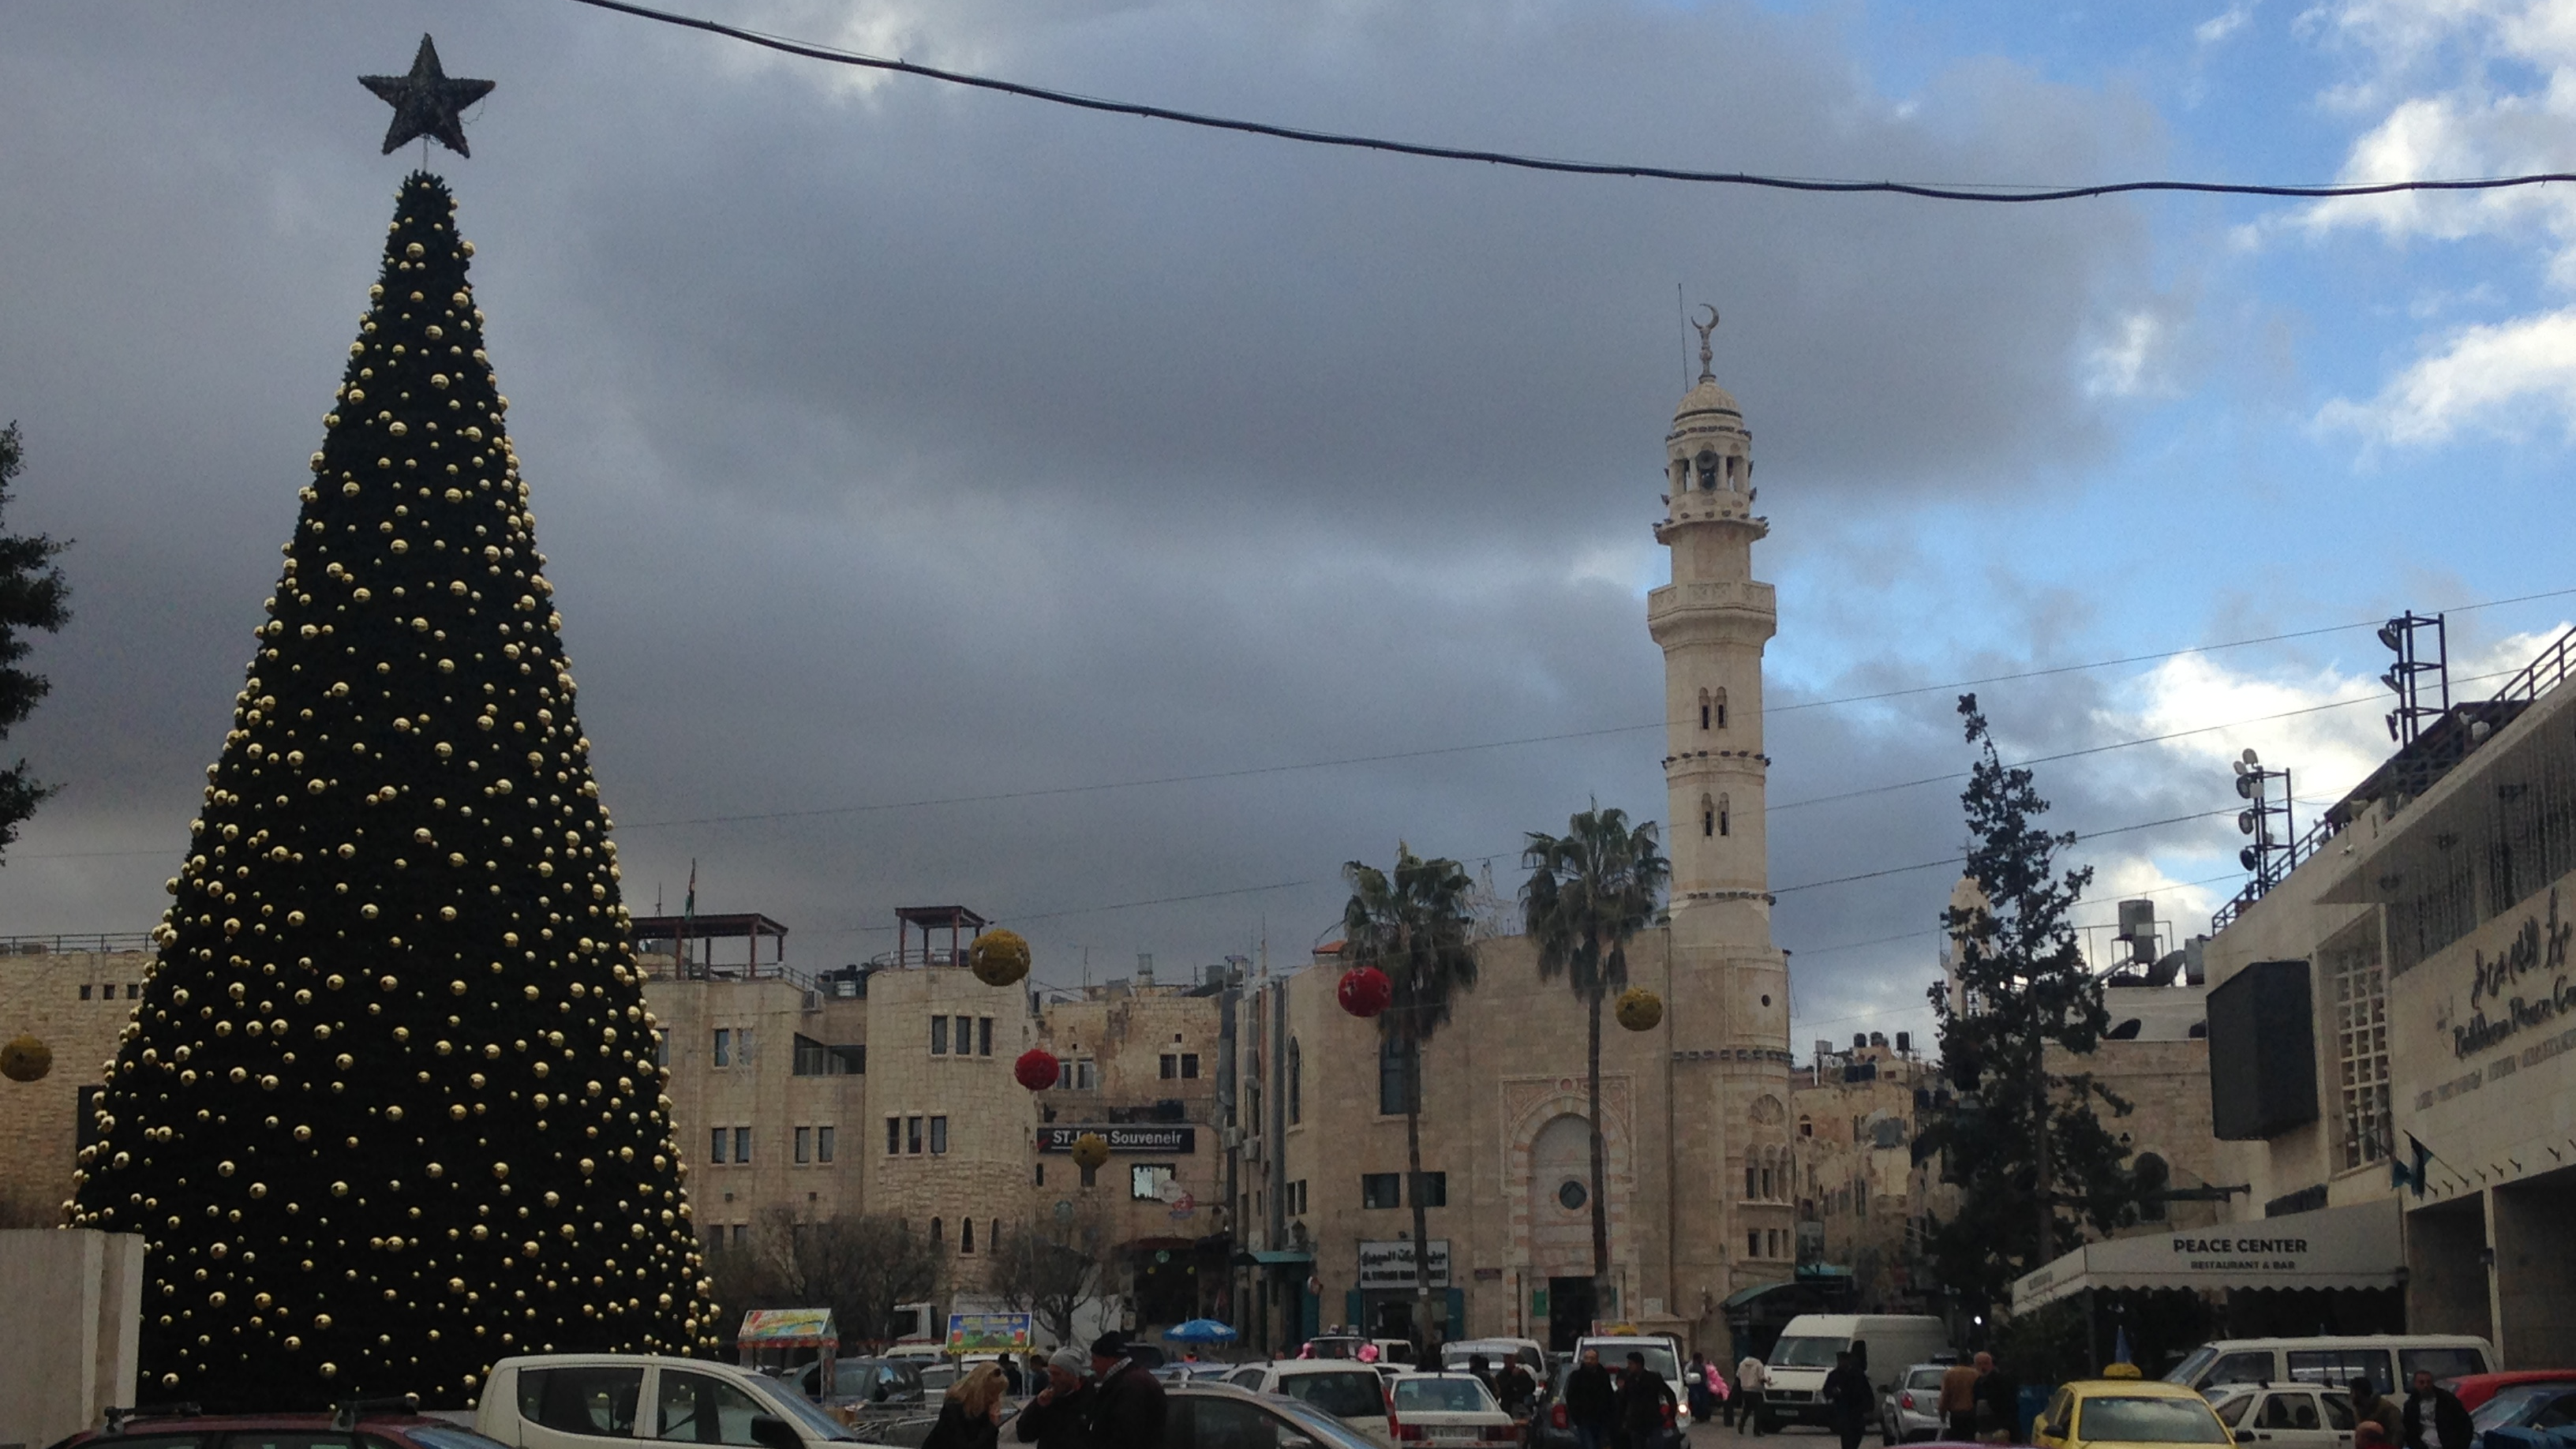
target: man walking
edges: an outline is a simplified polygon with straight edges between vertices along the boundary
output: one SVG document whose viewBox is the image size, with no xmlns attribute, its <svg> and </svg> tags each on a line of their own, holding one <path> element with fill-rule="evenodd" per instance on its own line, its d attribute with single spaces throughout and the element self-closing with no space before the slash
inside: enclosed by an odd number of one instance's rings
<svg viewBox="0 0 2576 1449">
<path fill-rule="evenodd" d="M 1939 1385 L 1937 1407 L 1943 1421 L 1943 1437 L 1958 1443 L 1973 1442 L 1976 1436 L 1976 1385 L 1982 1373 L 1992 1368 L 1991 1355 L 1979 1352 L 1972 1362 L 1954 1363 L 1944 1372 Z"/>
<path fill-rule="evenodd" d="M 2356 1420 L 2376 1423 L 2382 1430 L 2385 1444 L 2396 1445 L 2403 1431 L 2402 1409 L 2394 1401 L 2379 1393 L 2373 1381 L 2366 1376 L 2355 1376 L 2348 1385 Z"/>
<path fill-rule="evenodd" d="M 1087 1449 L 1094 1390 L 1087 1380 L 1089 1362 L 1082 1351 L 1068 1347 L 1059 1349 L 1045 1362 L 1044 1385 L 1016 1417 L 1014 1434 L 1019 1443 L 1037 1445 L 1041 1449 Z"/>
<path fill-rule="evenodd" d="M 1607 1449 L 1616 1420 L 1616 1392 L 1608 1370 L 1600 1364 L 1598 1349 L 1585 1349 L 1577 1366 L 1569 1373 L 1563 1395 L 1569 1421 L 1575 1431 L 1581 1449 Z"/>
<path fill-rule="evenodd" d="M 1617 1390 L 1617 1449 L 1657 1449 L 1664 1431 L 1679 1409 L 1670 1387 L 1660 1374 L 1648 1371 L 1642 1352 L 1631 1351 L 1626 1357 L 1626 1367 Z"/>
<path fill-rule="evenodd" d="M 2405 1449 L 2468 1449 L 2474 1431 L 2469 1413 L 2455 1394 L 2436 1385 L 2432 1373 L 2420 1370 L 2413 1375 L 2413 1390 L 2404 1406 L 2402 1418 Z"/>
<path fill-rule="evenodd" d="M 1089 1350 L 1095 1384 L 1086 1442 L 1088 1449 L 1161 1449 L 1166 1413 L 1164 1391 L 1149 1369 L 1129 1358 L 1122 1334 L 1111 1332 L 1095 1340 Z"/>
<path fill-rule="evenodd" d="M 1758 1437 L 1764 1432 L 1762 1408 L 1767 1376 L 1765 1365 L 1758 1356 L 1749 1353 L 1737 1364 L 1737 1398 L 1742 1401 L 1734 1407 L 1737 1415 L 1736 1426 L 1739 1432 L 1749 1431 Z"/>
<path fill-rule="evenodd" d="M 1836 1354 L 1836 1366 L 1827 1376 L 1822 1387 L 1822 1397 L 1828 1408 L 1843 1449 L 1857 1449 L 1865 1433 L 1874 1395 L 1866 1373 L 1857 1365 L 1853 1352 L 1843 1351 Z"/>
<path fill-rule="evenodd" d="M 1977 1361 L 1981 1367 L 1976 1389 L 1976 1419 L 1977 1437 L 1986 1443 L 2009 1444 L 2018 1440 L 2020 1427 L 2018 1384 L 1991 1353 L 1979 1353 Z"/>
</svg>

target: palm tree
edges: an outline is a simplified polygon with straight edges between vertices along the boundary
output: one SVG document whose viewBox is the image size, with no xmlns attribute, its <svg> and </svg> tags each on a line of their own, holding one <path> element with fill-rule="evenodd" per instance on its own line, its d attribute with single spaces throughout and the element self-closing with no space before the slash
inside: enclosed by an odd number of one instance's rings
<svg viewBox="0 0 2576 1449">
<path fill-rule="evenodd" d="M 1353 967 L 1375 966 L 1389 977 L 1392 998 L 1378 1018 L 1382 1041 L 1401 1052 L 1408 1155 L 1407 1194 L 1411 1204 L 1416 1286 L 1415 1340 L 1421 1344 L 1429 1328 L 1430 1258 L 1419 1132 L 1423 1045 L 1449 1018 L 1453 994 L 1474 988 L 1478 969 L 1472 948 L 1471 879 L 1456 861 L 1443 858 L 1422 859 L 1401 842 L 1392 876 L 1360 861 L 1347 862 L 1343 873 L 1352 890 L 1343 919 L 1344 957 Z"/>
<path fill-rule="evenodd" d="M 1606 1292 L 1609 1273 L 1605 1141 L 1602 1130 L 1600 1075 L 1603 1001 L 1627 983 L 1626 943 L 1654 920 L 1660 890 L 1669 876 L 1669 863 L 1657 850 L 1657 826 L 1649 820 L 1631 828 L 1623 811 L 1595 805 L 1571 818 L 1565 836 L 1529 833 L 1523 861 L 1532 871 L 1522 893 L 1524 927 L 1535 943 L 1542 979 L 1565 975 L 1588 1011 L 1587 1075 L 1592 1233 L 1596 1296 Z"/>
</svg>

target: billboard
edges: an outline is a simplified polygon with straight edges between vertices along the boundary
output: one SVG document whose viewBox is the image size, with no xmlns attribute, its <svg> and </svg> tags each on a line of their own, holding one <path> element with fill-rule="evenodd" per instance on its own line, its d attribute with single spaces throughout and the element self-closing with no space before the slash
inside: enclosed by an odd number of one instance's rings
<svg viewBox="0 0 2576 1449">
<path fill-rule="evenodd" d="M 1033 1347 L 1032 1315 L 1025 1312 L 983 1312 L 979 1313 L 952 1313 L 948 1318 L 946 1349 L 953 1353 L 967 1353 L 1013 1351 L 1025 1352 Z"/>
</svg>

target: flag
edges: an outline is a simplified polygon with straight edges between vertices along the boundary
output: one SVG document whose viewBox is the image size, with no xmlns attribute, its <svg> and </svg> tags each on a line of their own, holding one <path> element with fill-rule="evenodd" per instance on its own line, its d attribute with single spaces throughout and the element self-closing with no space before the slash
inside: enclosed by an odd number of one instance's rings
<svg viewBox="0 0 2576 1449">
<path fill-rule="evenodd" d="M 2115 1341 L 2114 1362 L 2121 1364 L 2134 1364 L 2132 1347 L 2124 1325 L 2120 1325 L 2115 1332 Z"/>
<path fill-rule="evenodd" d="M 2411 1161 L 2391 1156 L 2391 1177 L 2392 1189 L 2408 1189 L 2418 1198 L 2424 1196 L 2428 1185 L 2427 1168 L 2435 1155 L 2411 1133 L 2407 1133 L 2406 1140 Z"/>
</svg>

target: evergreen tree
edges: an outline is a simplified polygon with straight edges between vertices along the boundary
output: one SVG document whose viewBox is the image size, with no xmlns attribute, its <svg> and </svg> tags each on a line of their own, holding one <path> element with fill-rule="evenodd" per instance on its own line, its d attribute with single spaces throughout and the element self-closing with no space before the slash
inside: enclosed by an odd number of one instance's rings
<svg viewBox="0 0 2576 1449">
<path fill-rule="evenodd" d="M 2091 1053 L 2109 1024 L 2100 982 L 2088 968 L 2068 916 L 2093 877 L 2090 866 L 2057 874 L 2056 853 L 2075 844 L 2074 834 L 2050 834 L 2037 823 L 2048 809 L 2027 769 L 2002 767 L 1987 722 L 1972 693 L 1959 698 L 1967 742 L 1981 751 L 1961 798 L 1972 840 L 1965 870 L 1984 894 L 1983 904 L 1945 909 L 1944 924 L 1953 936 L 1957 1002 L 1945 986 L 1932 989 L 1944 1073 L 1959 1096 L 1927 1125 L 1919 1146 L 1945 1153 L 1943 1173 L 1962 1190 L 1957 1215 L 1934 1227 L 1929 1248 L 1939 1281 L 1977 1307 L 2008 1302 L 2011 1281 L 2074 1245 L 2058 1210 L 2068 1207 L 2100 1233 L 2136 1218 L 2137 1187 L 2121 1165 L 2128 1151 L 2103 1127 L 2093 1108 L 2097 1102 L 2124 1116 L 2130 1105 L 2083 1072 L 2050 1075 L 2045 1052 L 2053 1045 L 2079 1061 Z"/>
<path fill-rule="evenodd" d="M 469 1404 L 495 1358 L 543 1350 L 679 1350 L 711 1344 L 697 1252 L 617 870 L 516 462 L 444 182 L 420 172 L 407 179 L 278 582 L 164 920 L 147 990 L 121 1041 L 68 1216 L 72 1224 L 143 1233 L 149 1245 L 142 1342 L 145 1393 L 220 1408 L 283 1409 L 413 1391 L 432 1407 Z"/>
<path fill-rule="evenodd" d="M 68 621 L 68 587 L 52 560 L 68 545 L 43 535 L 0 535 L 0 738 L 29 715 L 50 690 L 48 679 L 17 667 L 31 650 L 30 631 L 56 632 Z M 35 782 L 29 764 L 22 759 L 0 775 L 0 849 L 15 842 L 18 828 L 54 789 Z M 6 510 L 9 486 L 23 466 L 23 442 L 16 422 L 0 429 L 0 510 Z"/>
</svg>

